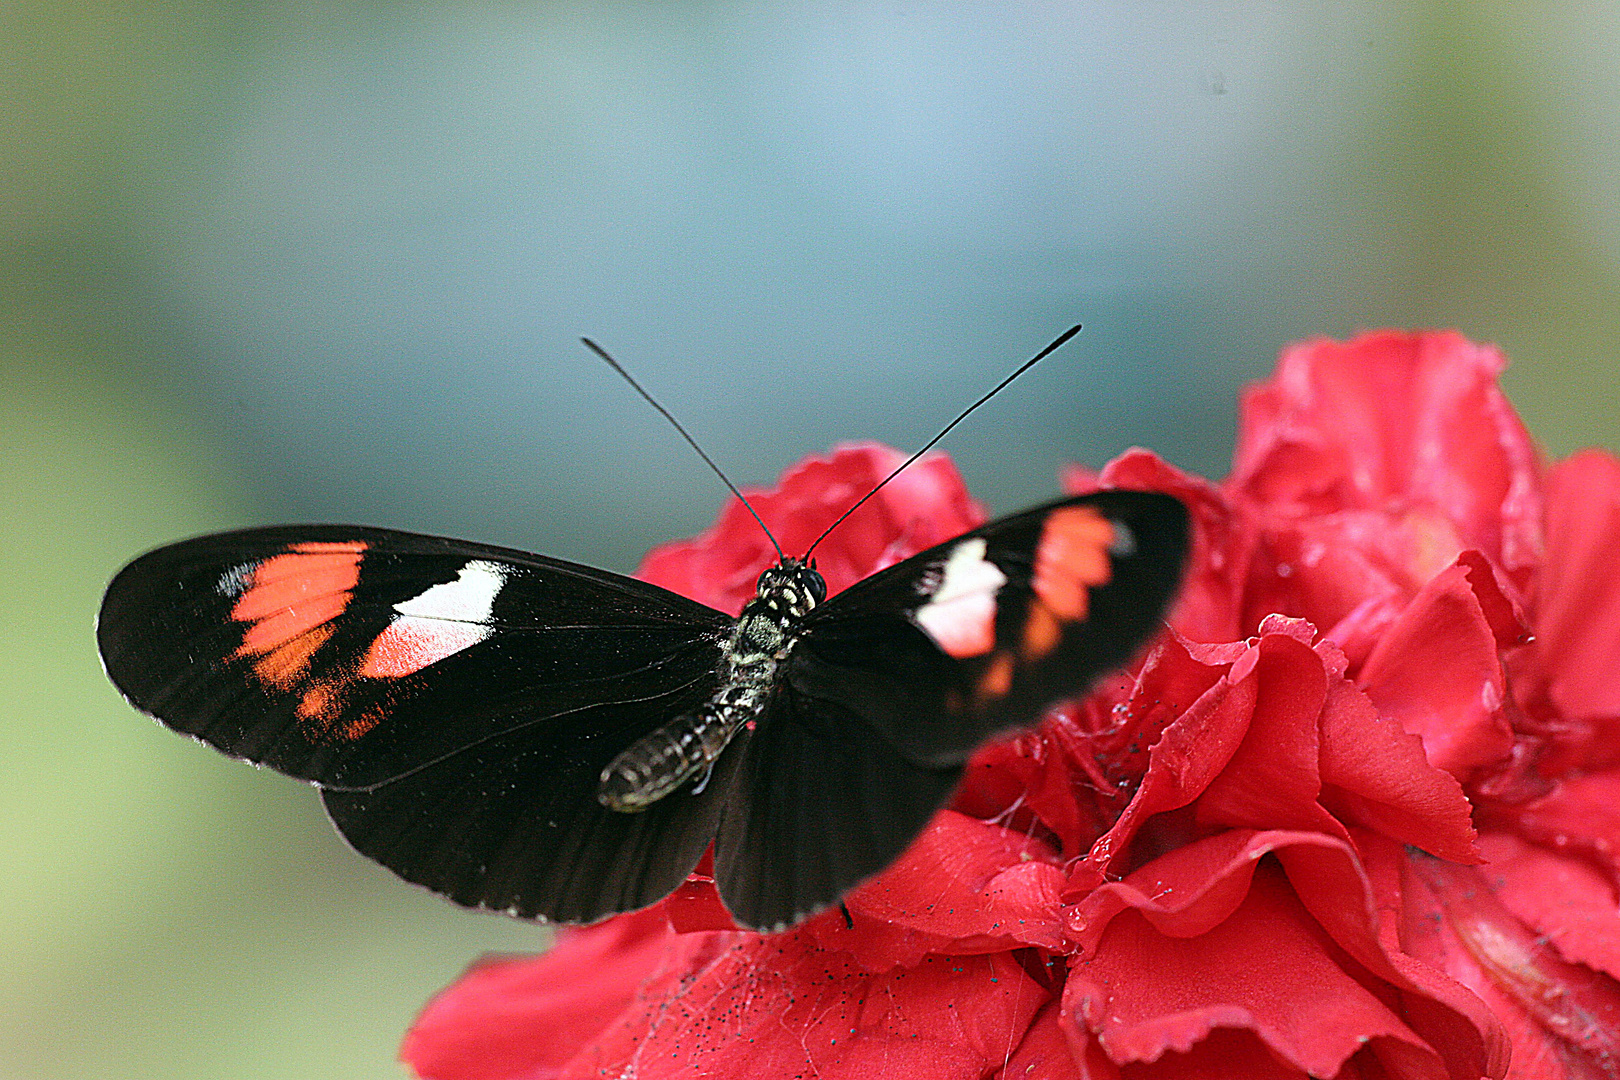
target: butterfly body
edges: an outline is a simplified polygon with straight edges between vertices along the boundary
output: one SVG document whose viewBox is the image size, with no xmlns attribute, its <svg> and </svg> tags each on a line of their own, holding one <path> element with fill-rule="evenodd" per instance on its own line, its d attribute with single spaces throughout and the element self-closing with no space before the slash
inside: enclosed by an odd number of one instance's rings
<svg viewBox="0 0 1620 1080">
<path fill-rule="evenodd" d="M 511 549 L 361 526 L 281 526 L 201 537 L 148 552 L 110 583 L 97 625 L 98 644 L 107 674 L 134 706 L 215 748 L 317 785 L 334 824 L 354 848 L 405 878 L 462 904 L 548 920 L 583 923 L 653 904 L 682 884 L 712 844 L 717 889 L 739 924 L 774 930 L 827 906 L 893 861 L 953 792 L 969 755 L 987 739 L 1034 724 L 1048 705 L 1084 692 L 1097 677 L 1127 661 L 1155 630 L 1178 585 L 1188 542 L 1186 509 L 1165 494 L 1107 491 L 1053 502 L 988 524 L 895 563 L 827 599 L 820 574 L 793 558 L 764 569 L 755 595 L 737 619 L 643 581 Z"/>
<path fill-rule="evenodd" d="M 826 582 L 819 573 L 801 560 L 786 558 L 760 575 L 755 596 L 744 607 L 722 652 L 722 683 L 711 699 L 695 712 L 681 716 L 631 745 L 602 771 L 598 800 L 611 809 L 629 812 L 640 811 L 700 774 L 705 777 L 737 732 L 764 712 L 781 662 L 787 658 L 797 637 L 796 624 L 826 596 Z"/>
</svg>

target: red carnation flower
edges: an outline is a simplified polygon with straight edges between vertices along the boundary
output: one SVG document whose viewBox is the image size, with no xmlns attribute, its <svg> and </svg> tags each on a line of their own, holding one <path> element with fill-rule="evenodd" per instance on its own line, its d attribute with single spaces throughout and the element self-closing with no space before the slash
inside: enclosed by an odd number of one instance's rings
<svg viewBox="0 0 1620 1080">
<path fill-rule="evenodd" d="M 1131 669 L 1026 733 L 981 749 L 956 795 L 899 861 L 847 897 L 849 922 L 835 909 L 776 936 L 735 930 L 702 873 L 654 908 L 564 933 L 546 956 L 484 962 L 430 1005 L 405 1041 L 404 1059 L 428 1080 L 510 1080 L 583 1076 L 1062 1077 L 1157 1080 L 1212 1076 L 1567 1080 L 1620 1076 L 1620 582 L 1607 563 L 1620 548 L 1620 461 L 1591 451 L 1547 469 L 1496 384 L 1501 356 L 1452 334 L 1379 332 L 1346 344 L 1318 341 L 1288 349 L 1274 378 L 1248 392 L 1233 476 L 1213 486 L 1138 450 L 1069 484 L 1171 491 L 1190 506 L 1198 529 L 1184 593 L 1166 632 Z M 982 516 L 943 456 L 917 464 L 817 549 L 832 590 L 976 524 Z M 788 548 L 801 547 L 901 459 L 882 447 L 858 446 L 800 465 L 754 503 Z M 735 503 L 708 535 L 649 555 L 643 576 L 734 611 L 775 554 Z"/>
</svg>

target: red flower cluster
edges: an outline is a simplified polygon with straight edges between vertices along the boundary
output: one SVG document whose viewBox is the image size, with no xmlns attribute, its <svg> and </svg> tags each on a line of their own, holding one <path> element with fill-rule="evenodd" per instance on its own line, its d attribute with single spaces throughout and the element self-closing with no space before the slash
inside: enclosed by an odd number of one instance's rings
<svg viewBox="0 0 1620 1080">
<path fill-rule="evenodd" d="M 1198 523 L 1193 562 L 1172 626 L 1131 670 L 1022 735 L 980 750 L 953 802 L 894 866 L 847 897 L 852 927 L 836 909 L 781 935 L 732 930 L 709 884 L 696 878 L 660 906 L 565 934 L 545 957 L 485 962 L 429 1006 L 404 1044 L 405 1060 L 430 1080 L 635 1076 L 1130 1078 L 1293 1077 L 1570 1080 L 1620 1075 L 1620 575 L 1620 461 L 1592 451 L 1547 468 L 1496 384 L 1501 356 L 1454 334 L 1379 332 L 1343 345 L 1321 340 L 1287 350 L 1273 379 L 1247 393 L 1233 476 L 1213 486 L 1138 450 L 1069 485 L 1167 490 L 1185 500 Z M 982 516 L 943 457 L 922 462 L 851 518 L 818 552 L 832 590 L 977 523 Z M 887 449 L 860 445 L 798 467 L 755 503 L 788 548 L 804 543 L 899 460 Z M 772 553 L 736 504 L 709 535 L 652 553 L 644 576 L 735 611 Z"/>
</svg>

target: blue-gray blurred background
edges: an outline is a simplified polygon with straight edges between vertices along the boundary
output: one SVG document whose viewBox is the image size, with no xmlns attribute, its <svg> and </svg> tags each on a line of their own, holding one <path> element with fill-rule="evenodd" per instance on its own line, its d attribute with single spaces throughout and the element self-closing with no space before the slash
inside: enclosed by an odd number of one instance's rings
<svg viewBox="0 0 1620 1080">
<path fill-rule="evenodd" d="M 199 531 L 291 519 L 361 521 L 513 544 L 628 571 L 649 544 L 700 530 L 721 503 L 722 489 L 656 415 L 575 342 L 587 332 L 617 353 L 745 486 L 846 438 L 913 446 L 1072 321 L 1086 332 L 954 433 L 947 444 L 977 493 L 998 512 L 1055 492 L 1057 467 L 1143 443 L 1214 477 L 1225 473 L 1238 386 L 1265 373 L 1283 342 L 1386 324 L 1452 325 L 1510 351 L 1509 392 L 1551 452 L 1620 440 L 1614 405 L 1620 320 L 1620 14 L 1613 5 L 1468 2 L 1353 4 L 483 4 L 54 4 L 23 0 L 0 7 L 0 471 L 0 1076 L 21 1078 L 394 1077 L 397 1039 L 423 1001 L 481 951 L 543 948 L 545 931 L 455 910 L 346 852 L 302 787 L 222 760 L 128 711 L 99 676 L 89 628 L 102 585 L 142 549 Z"/>
</svg>

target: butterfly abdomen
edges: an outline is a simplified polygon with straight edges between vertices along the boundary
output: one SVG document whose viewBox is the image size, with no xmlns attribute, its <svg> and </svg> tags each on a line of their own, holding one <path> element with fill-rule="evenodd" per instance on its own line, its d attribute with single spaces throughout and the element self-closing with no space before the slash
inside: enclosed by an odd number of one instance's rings
<svg viewBox="0 0 1620 1080">
<path fill-rule="evenodd" d="M 737 731 L 760 711 L 764 698 L 764 687 L 729 685 L 696 712 L 679 717 L 642 738 L 621 753 L 602 771 L 598 795 L 599 802 L 611 809 L 627 813 L 643 810 L 709 769 Z"/>
</svg>

